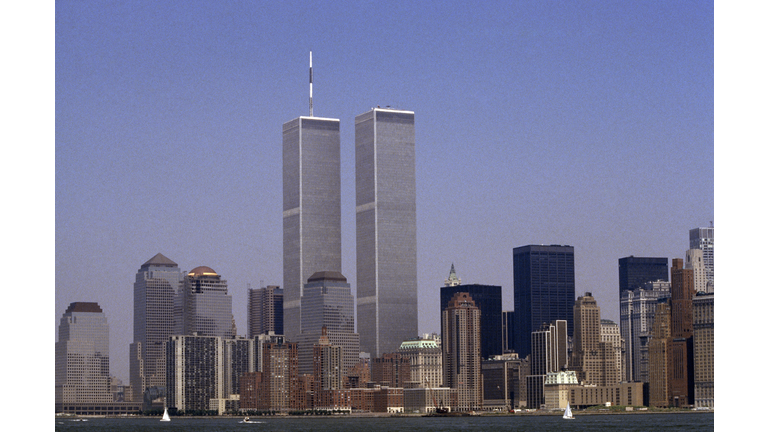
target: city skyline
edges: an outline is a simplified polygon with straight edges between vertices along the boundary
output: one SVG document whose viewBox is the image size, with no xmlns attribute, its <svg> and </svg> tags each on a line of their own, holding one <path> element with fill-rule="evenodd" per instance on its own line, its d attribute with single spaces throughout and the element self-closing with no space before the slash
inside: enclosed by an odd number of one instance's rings
<svg viewBox="0 0 768 432">
<path fill-rule="evenodd" d="M 356 294 L 354 150 L 354 116 L 378 105 L 415 111 L 419 332 L 439 332 L 439 288 L 452 262 L 465 283 L 502 286 L 503 310 L 512 310 L 512 248 L 529 244 L 565 244 L 574 246 L 576 296 L 593 291 L 604 318 L 618 322 L 618 259 L 627 256 L 685 258 L 689 229 L 708 226 L 714 215 L 713 4 L 696 2 L 655 5 L 582 2 L 551 9 L 540 4 L 439 6 L 428 12 L 414 10 L 407 3 L 390 8 L 331 6 L 298 13 L 283 5 L 247 6 L 142 2 L 98 8 L 93 2 L 56 5 L 56 323 L 70 302 L 97 301 L 110 319 L 111 373 L 128 382 L 128 351 L 133 332 L 132 286 L 137 267 L 159 252 L 178 263 L 182 271 L 208 265 L 227 279 L 239 334 L 246 334 L 247 289 L 282 284 L 281 125 L 288 119 L 307 115 L 307 54 L 314 53 L 314 116 L 340 119 L 342 271 Z"/>
</svg>

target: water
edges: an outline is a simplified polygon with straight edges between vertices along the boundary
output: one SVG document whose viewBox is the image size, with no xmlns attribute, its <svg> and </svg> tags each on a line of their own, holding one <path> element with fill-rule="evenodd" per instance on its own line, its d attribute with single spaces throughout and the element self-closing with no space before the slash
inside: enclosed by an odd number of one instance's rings
<svg viewBox="0 0 768 432">
<path fill-rule="evenodd" d="M 591 431 L 600 430 L 629 431 L 714 431 L 714 413 L 669 413 L 658 414 L 577 415 L 576 420 L 565 420 L 558 416 L 483 416 L 444 418 L 408 417 L 324 417 L 294 418 L 250 417 L 256 424 L 241 424 L 242 417 L 190 418 L 172 418 L 172 422 L 160 422 L 158 418 L 91 418 L 86 422 L 75 422 L 70 419 L 56 418 L 56 431 L 80 431 L 85 432 L 108 431 L 122 432 L 141 431 L 225 431 L 264 431 L 319 432 L 352 431 L 357 432 L 382 431 L 550 431 Z"/>
</svg>

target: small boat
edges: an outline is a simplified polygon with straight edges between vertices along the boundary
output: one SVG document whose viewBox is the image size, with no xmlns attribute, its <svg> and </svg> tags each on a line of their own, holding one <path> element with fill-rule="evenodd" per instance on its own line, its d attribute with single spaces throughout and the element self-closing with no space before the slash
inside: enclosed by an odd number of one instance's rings
<svg viewBox="0 0 768 432">
<path fill-rule="evenodd" d="M 159 421 L 171 421 L 171 420 L 168 413 L 167 408 L 165 408 L 164 411 L 162 419 Z"/>
<path fill-rule="evenodd" d="M 574 419 L 570 406 L 570 405 L 569 401 L 568 403 L 563 416 L 564 419 Z"/>
<path fill-rule="evenodd" d="M 239 423 L 252 423 L 250 424 L 263 423 L 259 421 L 252 421 L 248 418 L 250 417 L 246 417 Z"/>
</svg>

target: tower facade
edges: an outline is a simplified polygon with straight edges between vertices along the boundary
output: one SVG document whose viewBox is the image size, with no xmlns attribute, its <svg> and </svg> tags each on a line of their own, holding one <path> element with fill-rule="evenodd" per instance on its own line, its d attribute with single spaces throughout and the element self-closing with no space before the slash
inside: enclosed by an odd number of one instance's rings
<svg viewBox="0 0 768 432">
<path fill-rule="evenodd" d="M 673 259 L 672 270 L 671 268 L 670 326 L 671 339 L 669 345 L 670 367 L 668 371 L 668 381 L 670 396 L 670 404 L 674 406 L 684 406 L 693 405 L 694 401 L 693 348 L 693 297 L 695 296 L 693 270 L 683 268 L 683 259 Z"/>
<path fill-rule="evenodd" d="M 621 336 L 625 342 L 624 363 L 624 372 L 623 381 L 649 383 L 649 343 L 655 315 L 656 307 L 660 299 L 667 299 L 670 295 L 670 282 L 660 280 L 645 283 L 642 287 L 624 291 L 620 295 L 620 326 Z"/>
<path fill-rule="evenodd" d="M 303 286 L 311 275 L 319 271 L 332 271 L 341 272 L 341 220 L 340 165 L 340 121 L 336 119 L 302 116 L 283 124 L 283 249 L 284 331 L 287 338 L 291 341 L 301 333 L 301 301 Z"/>
<path fill-rule="evenodd" d="M 482 369 L 480 353 L 480 311 L 468 293 L 460 292 L 454 295 L 443 313 L 442 329 L 443 369 L 444 367 L 443 386 L 458 390 L 456 411 L 474 411 L 482 408 Z"/>
<path fill-rule="evenodd" d="M 557 372 L 568 366 L 568 359 L 567 349 L 568 345 L 567 324 L 565 320 L 557 320 L 549 324 L 542 324 L 537 331 L 531 332 L 530 373 L 525 378 L 526 399 L 529 408 L 538 408 L 545 402 L 544 391 L 544 385 L 547 374 Z"/>
<path fill-rule="evenodd" d="M 231 338 L 235 337 L 234 321 L 232 313 L 232 297 L 228 294 L 227 281 L 208 266 L 199 266 L 190 271 L 185 277 L 176 299 L 174 311 L 175 317 L 175 330 L 174 334 L 179 335 L 219 336 L 225 338 Z"/>
<path fill-rule="evenodd" d="M 580 380 L 587 384 L 601 386 L 613 386 L 620 382 L 615 350 L 613 344 L 608 342 L 602 342 L 600 310 L 592 294 L 587 292 L 585 296 L 581 296 L 576 300 L 574 308 L 574 326 L 572 366 L 577 372 Z"/>
<path fill-rule="evenodd" d="M 705 407 L 714 408 L 714 360 L 715 356 L 714 349 L 714 294 L 697 293 L 693 300 L 693 318 L 694 368 L 694 402 L 697 407 Z"/>
<path fill-rule="evenodd" d="M 388 352 L 394 352 L 403 341 L 418 336 L 415 160 L 415 139 L 414 112 L 376 108 L 355 117 L 356 211 L 357 298 L 358 327 L 362 350 L 376 357 Z"/>
<path fill-rule="evenodd" d="M 630 256 L 619 259 L 619 293 L 641 287 L 647 282 L 659 280 L 665 281 L 669 281 L 669 273 L 668 258 L 662 257 L 638 257 Z"/>
<path fill-rule="evenodd" d="M 464 285 L 459 284 L 455 285 L 446 285 L 440 289 L 441 312 L 447 308 L 449 303 L 455 294 L 459 292 L 467 292 L 480 310 L 481 340 L 481 359 L 488 359 L 495 355 L 503 354 L 503 346 L 502 303 L 501 286 L 470 284 Z"/>
<path fill-rule="evenodd" d="M 113 402 L 113 397 L 110 391 L 109 358 L 109 326 L 105 315 L 97 303 L 89 302 L 75 302 L 70 304 L 60 320 L 58 341 L 55 345 L 55 399 L 57 412 L 64 411 L 67 404 L 104 404 Z"/>
<path fill-rule="evenodd" d="M 709 278 L 708 271 L 705 267 L 704 263 L 703 250 L 699 249 L 690 249 L 686 251 L 685 268 L 693 270 L 694 280 L 694 288 L 696 292 L 712 293 L 714 288 Z"/>
<path fill-rule="evenodd" d="M 698 249 L 702 250 L 704 268 L 706 272 L 707 282 L 711 287 L 706 288 L 706 292 L 714 292 L 714 227 L 708 227 L 706 228 L 694 228 L 689 231 L 689 245 L 690 249 Z"/>
<path fill-rule="evenodd" d="M 261 334 L 269 334 L 270 331 L 278 335 L 282 335 L 284 330 L 283 321 L 283 290 L 277 286 L 268 286 L 257 289 L 249 289 L 248 296 L 248 334 L 249 338 L 255 338 Z"/>
<path fill-rule="evenodd" d="M 167 353 L 167 406 L 181 411 L 202 410 L 210 410 L 210 399 L 220 399 L 224 397 L 224 373 L 225 369 L 224 360 L 224 343 L 222 337 L 214 336 L 172 335 L 166 345 Z"/>
<path fill-rule="evenodd" d="M 163 255 L 158 253 L 139 268 L 134 284 L 134 335 L 133 342 L 130 346 L 129 368 L 131 386 L 134 393 L 133 400 L 140 401 L 145 390 L 151 387 L 166 387 L 166 356 L 165 344 L 174 331 L 174 299 L 182 281 L 183 275 L 177 264 Z"/>
<path fill-rule="evenodd" d="M 513 253 L 514 291 L 514 349 L 522 359 L 531 352 L 531 332 L 537 330 L 543 324 L 559 320 L 566 320 L 569 336 L 573 336 L 573 309 L 575 298 L 574 251 L 573 246 L 545 245 L 530 245 L 514 248 Z"/>
</svg>

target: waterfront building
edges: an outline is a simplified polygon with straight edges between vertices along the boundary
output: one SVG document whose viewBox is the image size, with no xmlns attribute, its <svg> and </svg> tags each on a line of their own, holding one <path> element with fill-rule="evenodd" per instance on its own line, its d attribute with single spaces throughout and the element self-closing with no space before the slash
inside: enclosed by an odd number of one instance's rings
<svg viewBox="0 0 768 432">
<path fill-rule="evenodd" d="M 259 335 L 272 333 L 280 335 L 284 334 L 283 319 L 283 290 L 277 286 L 271 285 L 263 288 L 248 290 L 248 338 L 255 338 Z"/>
<path fill-rule="evenodd" d="M 343 386 L 342 346 L 332 345 L 328 337 L 325 327 L 323 327 L 321 336 L 317 342 L 313 345 L 313 371 L 317 390 L 340 390 Z M 332 405 L 337 402 L 333 402 Z"/>
<path fill-rule="evenodd" d="M 457 389 L 457 403 L 454 409 L 460 411 L 476 411 L 482 409 L 482 384 L 480 346 L 480 311 L 468 293 L 460 292 L 455 294 L 443 312 L 442 327 L 443 368 L 444 370 L 443 385 L 450 388 Z"/>
<path fill-rule="evenodd" d="M 299 374 L 313 374 L 313 347 L 321 337 L 325 328 L 326 336 L 331 344 L 342 348 L 342 375 L 359 361 L 360 347 L 360 335 L 354 332 L 354 300 L 347 279 L 341 273 L 332 271 L 319 271 L 310 276 L 304 286 L 301 304 L 301 332 L 295 340 L 298 344 L 299 356 Z"/>
<path fill-rule="evenodd" d="M 449 278 L 448 283 L 440 289 L 441 315 L 455 294 L 459 292 L 467 292 L 470 296 L 480 311 L 481 341 L 481 358 L 486 359 L 503 353 L 502 327 L 502 303 L 501 286 L 470 284 L 462 285 L 458 280 Z M 451 270 L 451 275 L 455 278 L 455 271 L 452 265 Z"/>
<path fill-rule="evenodd" d="M 571 390 L 579 386 L 579 382 L 575 371 L 559 371 L 547 373 L 544 382 L 544 406 L 549 410 L 565 409 L 570 402 Z"/>
<path fill-rule="evenodd" d="M 55 344 L 55 400 L 57 413 L 71 411 L 69 406 L 81 404 L 99 405 L 112 403 L 114 399 L 110 387 L 109 362 L 109 327 L 106 316 L 99 305 L 94 302 L 72 302 L 60 318 L 58 340 Z"/>
<path fill-rule="evenodd" d="M 623 381 L 649 383 L 649 345 L 656 307 L 660 300 L 670 296 L 670 282 L 661 280 L 651 282 L 646 282 L 642 287 L 624 291 L 620 295 L 620 324 L 621 336 L 625 343 L 625 348 L 623 376 Z"/>
<path fill-rule="evenodd" d="M 241 377 L 247 373 L 255 372 L 257 369 L 257 344 L 255 339 L 244 338 L 239 336 L 232 339 L 224 339 L 223 354 L 224 354 L 223 385 L 223 393 L 225 397 L 229 397 L 234 394 L 238 393 L 240 388 L 239 381 Z"/>
<path fill-rule="evenodd" d="M 530 363 L 530 372 L 525 378 L 526 402 L 528 407 L 537 409 L 545 403 L 544 394 L 544 385 L 547 373 L 559 371 L 569 366 L 567 348 L 568 350 L 568 335 L 567 322 L 563 320 L 558 320 L 549 324 L 545 324 L 531 334 Z"/>
<path fill-rule="evenodd" d="M 224 345 L 222 337 L 206 335 L 172 335 L 166 344 L 167 350 L 167 368 L 166 372 L 167 382 L 167 408 L 185 412 L 202 410 L 206 411 L 210 409 L 211 399 L 223 399 L 225 395 L 224 382 Z"/>
<path fill-rule="evenodd" d="M 415 340 L 404 341 L 398 349 L 397 353 L 408 359 L 410 364 L 411 377 L 409 381 L 420 387 L 441 387 L 443 378 L 442 357 L 442 350 L 435 339 L 413 339 Z"/>
<path fill-rule="evenodd" d="M 573 337 L 573 309 L 575 298 L 574 251 L 573 246 L 543 245 L 530 245 L 514 248 L 513 253 L 514 293 L 514 350 L 523 358 L 531 353 L 531 333 L 539 329 L 542 324 L 560 320 L 566 320 L 569 336 Z"/>
<path fill-rule="evenodd" d="M 407 388 L 403 389 L 403 408 L 406 413 L 412 413 L 427 414 L 434 413 L 439 409 L 446 409 L 450 410 L 451 402 L 456 400 L 458 390 L 445 387 L 419 388 Z"/>
<path fill-rule="evenodd" d="M 150 388 L 166 388 L 166 352 L 165 345 L 168 339 L 174 332 L 174 299 L 182 281 L 183 275 L 177 264 L 160 253 L 158 253 L 139 267 L 134 283 L 133 318 L 133 342 L 129 347 L 129 379 L 132 392 L 131 399 L 138 402 L 143 400 L 144 392 Z M 157 407 L 162 409 L 161 400 Z"/>
<path fill-rule="evenodd" d="M 673 259 L 671 274 L 671 286 L 670 309 L 671 317 L 670 326 L 671 340 L 669 347 L 670 365 L 672 366 L 668 371 L 668 382 L 670 394 L 670 403 L 674 406 L 688 406 L 694 404 L 693 335 L 693 296 L 695 296 L 693 270 L 683 268 L 683 259 Z"/>
<path fill-rule="evenodd" d="M 375 357 L 396 350 L 402 342 L 418 335 L 417 259 L 414 112 L 402 110 L 376 108 L 355 117 L 355 123 L 357 300 L 357 328 L 360 335 L 361 349 Z"/>
<path fill-rule="evenodd" d="M 520 359 L 515 352 L 502 355 L 498 355 L 486 360 L 482 360 L 483 398 L 483 406 L 486 411 L 497 410 L 507 412 L 512 409 L 527 406 L 526 377 L 531 374 L 528 359 Z"/>
<path fill-rule="evenodd" d="M 704 292 L 714 292 L 714 227 L 707 227 L 705 228 L 696 228 L 689 230 L 689 249 L 702 249 L 702 257 L 707 279 L 707 287 Z"/>
<path fill-rule="evenodd" d="M 409 385 L 412 381 L 411 372 L 411 366 L 409 358 L 400 353 L 386 353 L 379 357 L 371 359 L 371 382 L 384 387 L 403 388 Z"/>
<path fill-rule="evenodd" d="M 288 340 L 295 340 L 301 332 L 301 301 L 304 284 L 310 276 L 319 271 L 332 271 L 341 272 L 341 238 L 340 123 L 338 119 L 301 116 L 283 124 L 283 246 L 284 333 Z"/>
<path fill-rule="evenodd" d="M 284 412 L 295 409 L 303 409 L 299 402 L 304 398 L 300 393 L 303 389 L 299 384 L 298 361 L 298 352 L 296 343 L 274 343 L 268 342 L 263 344 L 262 366 L 264 371 L 250 375 L 243 379 L 253 388 L 256 396 L 246 400 L 241 397 L 241 407 L 245 408 L 263 410 L 272 410 Z"/>
<path fill-rule="evenodd" d="M 667 298 L 662 298 L 657 305 L 650 340 L 648 345 L 649 359 L 649 406 L 656 407 L 669 407 L 669 393 L 668 372 L 670 367 L 669 345 L 671 333 L 670 329 L 671 325 L 670 307 Z"/>
<path fill-rule="evenodd" d="M 198 266 L 184 276 L 181 288 L 177 294 L 174 308 L 175 324 L 174 335 L 181 335 L 218 336 L 225 338 L 233 338 L 236 334 L 232 309 L 232 298 L 228 293 L 226 281 L 210 267 L 204 266 Z"/>
<path fill-rule="evenodd" d="M 697 408 L 705 407 L 714 409 L 714 360 L 715 356 L 714 347 L 714 293 L 698 293 L 693 299 L 693 335 L 694 357 L 694 403 Z"/>
<path fill-rule="evenodd" d="M 669 275 L 668 258 L 664 257 L 640 257 L 630 256 L 619 259 L 619 288 L 620 294 L 625 291 L 635 289 L 641 287 L 647 282 L 659 280 L 665 281 L 669 281 Z"/>
<path fill-rule="evenodd" d="M 623 360 L 625 357 L 625 342 L 620 333 L 619 325 L 612 320 L 602 319 L 600 321 L 600 339 L 601 343 L 607 343 L 613 350 L 617 373 L 617 382 L 622 381 L 623 373 L 625 366 Z"/>
<path fill-rule="evenodd" d="M 609 405 L 630 407 L 639 406 L 643 406 L 643 383 L 636 382 L 632 383 L 621 382 L 611 386 L 603 386 L 581 385 L 574 386 L 569 385 L 570 404 L 572 408 L 583 409 L 592 406 L 604 406 Z"/>
<path fill-rule="evenodd" d="M 571 367 L 576 370 L 580 381 L 586 384 L 601 386 L 611 386 L 620 382 L 619 371 L 616 359 L 616 352 L 612 343 L 601 341 L 601 326 L 600 309 L 591 293 L 587 292 L 584 296 L 580 296 L 576 301 L 574 308 L 574 336 L 572 360 Z"/>
</svg>

